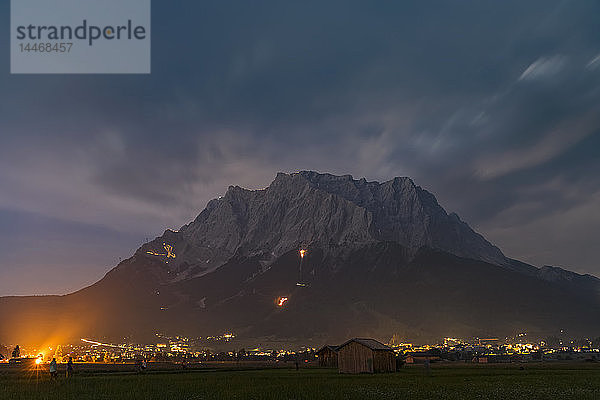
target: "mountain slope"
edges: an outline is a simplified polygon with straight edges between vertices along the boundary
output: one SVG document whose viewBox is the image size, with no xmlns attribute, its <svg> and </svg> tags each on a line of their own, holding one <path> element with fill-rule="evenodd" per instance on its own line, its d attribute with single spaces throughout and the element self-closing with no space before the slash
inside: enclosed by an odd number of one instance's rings
<svg viewBox="0 0 600 400">
<path fill-rule="evenodd" d="M 178 231 L 169 231 L 138 249 L 133 257 L 121 263 L 96 284 L 67 296 L 24 298 L 0 298 L 0 341 L 40 343 L 50 336 L 66 341 L 85 336 L 121 339 L 126 336 L 148 341 L 157 332 L 205 336 L 234 330 L 239 337 L 296 342 L 340 340 L 348 336 L 374 336 L 385 340 L 395 333 L 410 339 L 432 339 L 447 335 L 468 336 L 509 335 L 522 330 L 548 336 L 562 329 L 577 335 L 599 335 L 600 280 L 552 267 L 537 268 L 508 258 L 454 214 L 447 214 L 432 194 L 415 185 L 409 178 L 398 178 L 382 183 L 306 171 L 293 174 L 279 174 L 267 189 L 253 191 L 231 186 L 223 197 L 211 201 L 195 220 Z M 276 305 L 278 297 L 289 298 L 282 308 Z M 306 249 L 303 259 L 297 250 Z"/>
</svg>

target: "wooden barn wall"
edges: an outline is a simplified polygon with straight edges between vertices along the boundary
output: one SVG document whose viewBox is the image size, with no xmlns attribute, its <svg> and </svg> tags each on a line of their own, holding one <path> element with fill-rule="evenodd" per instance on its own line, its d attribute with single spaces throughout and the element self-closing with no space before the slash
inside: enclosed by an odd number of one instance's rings
<svg viewBox="0 0 600 400">
<path fill-rule="evenodd" d="M 364 345 L 355 342 L 351 342 L 338 350 L 338 361 L 339 371 L 342 373 L 374 373 L 373 366 L 374 361 L 373 358 L 373 351 Z"/>
<path fill-rule="evenodd" d="M 374 372 L 395 372 L 396 367 L 395 356 L 394 352 L 386 351 L 374 351 L 374 360 L 373 364 Z"/>
<path fill-rule="evenodd" d="M 337 352 L 335 352 L 329 349 L 325 349 L 319 353 L 319 366 L 324 367 L 333 368 L 337 368 L 338 366 L 338 357 Z"/>
</svg>

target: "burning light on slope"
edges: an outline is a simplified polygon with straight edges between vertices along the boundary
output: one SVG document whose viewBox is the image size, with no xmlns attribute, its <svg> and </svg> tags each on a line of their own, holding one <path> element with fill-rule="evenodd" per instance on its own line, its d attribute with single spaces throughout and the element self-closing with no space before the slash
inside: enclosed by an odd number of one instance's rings
<svg viewBox="0 0 600 400">
<path fill-rule="evenodd" d="M 164 248 L 167 253 L 166 252 L 166 257 L 169 258 L 176 258 L 175 252 L 174 254 L 173 252 L 173 246 L 169 245 L 168 245 L 165 243 L 163 243 Z"/>
<path fill-rule="evenodd" d="M 304 258 L 305 255 L 307 251 L 308 250 L 302 249 L 300 251 L 299 249 L 300 257 L 303 258 Z"/>
<path fill-rule="evenodd" d="M 154 251 L 147 251 L 146 253 L 150 255 L 159 256 L 163 256 L 167 258 L 167 259 L 172 258 L 176 258 L 176 254 L 173 251 L 173 246 L 165 243 L 163 243 L 163 247 L 166 252 L 167 253 L 158 253 Z"/>
<path fill-rule="evenodd" d="M 283 307 L 286 302 L 288 301 L 288 297 L 279 297 L 277 301 L 277 305 L 280 307 Z"/>
</svg>

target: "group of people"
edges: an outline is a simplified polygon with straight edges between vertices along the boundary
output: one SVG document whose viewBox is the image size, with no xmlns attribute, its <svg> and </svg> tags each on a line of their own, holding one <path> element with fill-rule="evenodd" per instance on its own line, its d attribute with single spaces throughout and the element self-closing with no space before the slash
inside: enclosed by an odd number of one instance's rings
<svg viewBox="0 0 600 400">
<path fill-rule="evenodd" d="M 58 364 L 55 357 L 53 358 L 49 365 L 50 380 L 58 380 Z M 137 373 L 144 373 L 147 368 L 147 363 L 145 359 L 138 359 L 135 366 Z M 74 365 L 72 357 L 69 357 L 66 368 L 66 377 L 69 378 L 73 376 L 74 370 Z M 185 365 L 184 367 L 184 368 L 188 365 Z"/>
<path fill-rule="evenodd" d="M 49 365 L 49 369 L 50 377 L 51 380 L 57 380 L 58 378 L 58 365 L 56 359 L 57 358 L 53 358 Z M 66 377 L 68 378 L 72 377 L 74 370 L 73 362 L 72 357 L 69 357 L 67 364 L 66 371 Z"/>
</svg>

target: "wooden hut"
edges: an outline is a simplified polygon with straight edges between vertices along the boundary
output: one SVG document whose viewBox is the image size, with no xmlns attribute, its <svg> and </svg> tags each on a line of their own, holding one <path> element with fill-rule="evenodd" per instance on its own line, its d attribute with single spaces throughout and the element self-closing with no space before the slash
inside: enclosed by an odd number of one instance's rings
<svg viewBox="0 0 600 400">
<path fill-rule="evenodd" d="M 338 346 L 327 345 L 317 351 L 318 361 L 320 367 L 331 368 L 338 368 L 338 354 L 337 352 Z"/>
<path fill-rule="evenodd" d="M 395 354 L 391 348 L 373 339 L 369 339 L 353 338 L 338 347 L 338 365 L 340 373 L 369 373 L 392 372 L 396 372 L 396 359 Z"/>
</svg>

